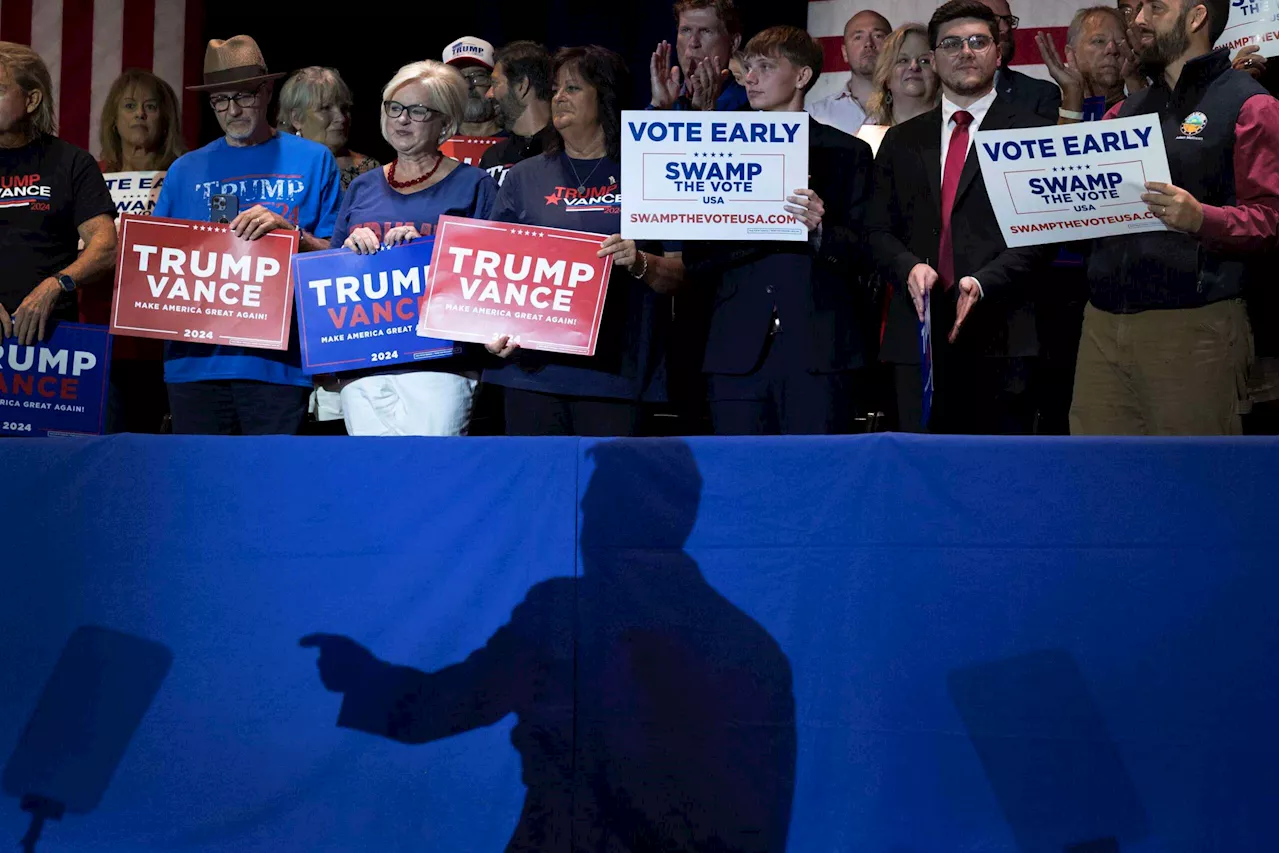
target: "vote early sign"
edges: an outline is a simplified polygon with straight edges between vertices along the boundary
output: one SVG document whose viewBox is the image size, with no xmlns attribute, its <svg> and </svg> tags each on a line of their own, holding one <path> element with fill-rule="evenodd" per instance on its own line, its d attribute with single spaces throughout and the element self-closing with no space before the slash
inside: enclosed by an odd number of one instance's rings
<svg viewBox="0 0 1280 853">
<path fill-rule="evenodd" d="M 1259 54 L 1264 57 L 1275 57 L 1280 54 L 1280 0 L 1231 0 L 1230 13 L 1226 28 L 1215 47 L 1227 47 L 1234 53 L 1245 46 L 1255 44 L 1259 46 Z"/>
<path fill-rule="evenodd" d="M 462 349 L 452 341 L 417 336 L 419 306 L 429 273 L 435 239 L 426 236 L 404 245 L 383 249 L 373 255 L 362 255 L 344 248 L 294 255 L 293 263 L 303 372 L 310 374 L 349 371 L 377 365 L 406 363 L 454 355 Z"/>
<path fill-rule="evenodd" d="M 806 113 L 727 113 L 624 111 L 622 138 L 622 236 L 629 239 L 692 240 L 807 240 L 808 232 L 804 224 L 785 211 L 786 198 L 799 188 L 808 188 L 808 141 L 809 119 Z"/>
<path fill-rule="evenodd" d="M 62 322 L 54 324 L 47 340 L 32 346 L 20 345 L 15 336 L 0 340 L 0 435 L 31 436 L 67 435 L 93 435 L 102 433 L 108 382 L 110 338 L 106 327 Z"/>
<path fill-rule="evenodd" d="M 1157 117 L 1149 115 L 1125 119 L 1050 127 L 977 132 L 975 144 L 990 200 L 1007 244 L 1012 247 L 1061 242 L 1166 229 L 1141 200 L 1146 181 L 1168 182 L 1171 174 Z"/>
<path fill-rule="evenodd" d="M 254 241 L 241 240 L 224 225 L 163 218 L 124 215 L 121 223 L 111 327 L 111 334 L 276 350 L 287 349 L 292 316 L 293 288 L 290 260 L 298 245 L 297 231 L 276 230 Z"/>
<path fill-rule="evenodd" d="M 118 213 L 123 214 L 149 215 L 154 208 L 164 181 L 165 171 L 106 172 L 103 176 Z"/>
<path fill-rule="evenodd" d="M 612 266 L 612 256 L 601 259 L 595 256 L 605 237 L 592 233 L 441 216 L 437 225 L 429 282 L 420 315 L 418 335 L 486 344 L 500 334 L 516 338 L 522 348 L 590 356 L 594 354 Z"/>
</svg>

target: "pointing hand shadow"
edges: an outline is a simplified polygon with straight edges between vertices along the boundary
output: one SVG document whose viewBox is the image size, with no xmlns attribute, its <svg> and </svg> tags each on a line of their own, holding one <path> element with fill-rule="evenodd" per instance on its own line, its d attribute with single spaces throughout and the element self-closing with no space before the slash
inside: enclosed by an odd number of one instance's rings
<svg viewBox="0 0 1280 853">
<path fill-rule="evenodd" d="M 332 692 L 345 693 L 366 682 L 374 672 L 385 666 L 373 653 L 350 638 L 336 634 L 312 633 L 299 639 L 299 646 L 305 648 L 315 648 L 319 650 L 317 665 L 322 684 Z"/>
</svg>

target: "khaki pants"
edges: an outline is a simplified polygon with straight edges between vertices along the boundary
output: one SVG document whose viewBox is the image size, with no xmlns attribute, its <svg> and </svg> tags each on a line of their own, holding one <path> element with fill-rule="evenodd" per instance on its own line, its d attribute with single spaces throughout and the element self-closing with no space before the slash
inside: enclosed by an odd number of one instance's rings
<svg viewBox="0 0 1280 853">
<path fill-rule="evenodd" d="M 1238 435 L 1241 431 L 1240 415 L 1248 411 L 1247 376 L 1252 360 L 1252 338 L 1243 301 L 1228 300 L 1197 308 L 1147 311 L 1131 314 L 1113 314 L 1086 305 L 1078 357 L 1069 429 L 1073 435 Z"/>
</svg>

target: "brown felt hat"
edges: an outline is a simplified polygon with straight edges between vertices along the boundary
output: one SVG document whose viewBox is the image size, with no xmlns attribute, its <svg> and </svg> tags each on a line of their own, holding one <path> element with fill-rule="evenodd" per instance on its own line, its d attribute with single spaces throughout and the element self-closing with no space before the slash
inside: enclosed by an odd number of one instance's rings
<svg viewBox="0 0 1280 853">
<path fill-rule="evenodd" d="M 255 40 L 247 35 L 238 35 L 226 40 L 211 39 L 206 49 L 203 72 L 204 84 L 187 86 L 187 90 L 206 91 L 234 88 L 248 84 L 256 84 L 285 77 L 285 73 L 268 73 L 265 60 Z"/>
</svg>

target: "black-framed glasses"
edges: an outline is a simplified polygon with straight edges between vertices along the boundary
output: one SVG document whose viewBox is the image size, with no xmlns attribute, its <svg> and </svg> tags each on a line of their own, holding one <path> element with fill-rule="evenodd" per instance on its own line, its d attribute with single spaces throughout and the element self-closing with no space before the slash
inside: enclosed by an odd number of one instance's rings
<svg viewBox="0 0 1280 853">
<path fill-rule="evenodd" d="M 937 46 L 937 50 L 949 55 L 954 55 L 959 53 L 966 44 L 973 53 L 980 53 L 992 47 L 994 41 L 991 36 L 983 34 L 974 34 L 966 37 L 953 36 L 942 39 Z"/>
<path fill-rule="evenodd" d="M 1020 18 L 1013 15 L 996 15 L 997 21 L 1002 21 L 1011 29 L 1015 29 L 1019 26 Z"/>
<path fill-rule="evenodd" d="M 250 108 L 255 106 L 262 91 L 260 87 L 251 92 L 242 92 L 231 96 L 223 95 L 210 95 L 209 100 L 210 105 L 215 112 L 224 112 L 229 109 L 232 102 L 242 109 Z"/>
<path fill-rule="evenodd" d="M 394 119 L 398 118 L 407 112 L 411 121 L 420 123 L 424 123 L 430 120 L 435 116 L 443 114 L 436 110 L 421 104 L 406 105 L 395 101 L 383 101 L 383 110 L 387 117 Z"/>
</svg>

